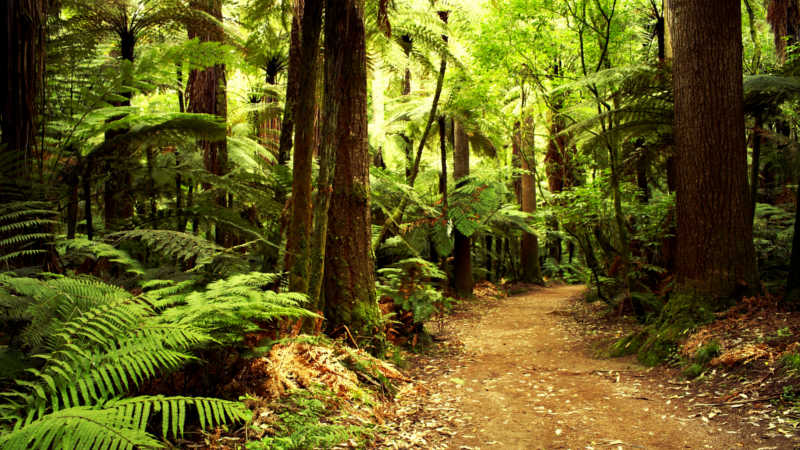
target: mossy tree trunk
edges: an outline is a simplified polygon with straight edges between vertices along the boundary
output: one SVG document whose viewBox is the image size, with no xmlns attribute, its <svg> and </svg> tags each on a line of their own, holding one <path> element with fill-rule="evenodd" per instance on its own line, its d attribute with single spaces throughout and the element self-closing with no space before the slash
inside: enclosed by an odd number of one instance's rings
<svg viewBox="0 0 800 450">
<path fill-rule="evenodd" d="M 472 245 L 471 238 L 461 233 L 458 229 L 454 229 L 454 286 L 456 294 L 461 297 L 468 297 L 472 295 L 474 285 L 472 274 L 472 268 L 471 251 Z M 463 185 L 464 181 L 463 179 L 469 175 L 470 164 L 469 159 L 469 144 L 467 134 L 461 123 L 456 120 L 454 122 L 454 166 L 453 176 L 458 186 Z"/>
<path fill-rule="evenodd" d="M 674 78 L 677 181 L 677 249 L 676 262 L 677 282 L 683 287 L 715 298 L 736 296 L 758 288 L 758 284 L 748 189 L 743 105 L 741 3 L 721 0 L 696 1 L 692 0 L 671 0 L 674 16 Z M 714 118 L 713 127 L 709 123 L 709 118 Z"/>
<path fill-rule="evenodd" d="M 312 225 L 312 200 L 311 196 L 312 166 L 315 142 L 315 116 L 317 92 L 317 67 L 319 58 L 320 38 L 322 22 L 322 0 L 306 0 L 302 15 L 299 77 L 298 82 L 302 88 L 298 92 L 295 114 L 295 128 L 291 214 L 291 224 L 287 230 L 286 267 L 289 272 L 289 290 L 307 293 L 309 276 L 309 256 Z"/>
<path fill-rule="evenodd" d="M 336 149 L 335 170 L 328 223 L 324 276 L 325 315 L 328 321 L 328 330 L 334 334 L 341 333 L 345 326 L 356 339 L 374 335 L 377 331 L 374 326 L 380 314 L 375 297 L 374 262 L 371 246 L 370 195 L 369 180 L 370 158 L 367 143 L 367 87 L 364 0 L 326 0 L 325 37 L 326 79 L 326 123 L 335 116 L 336 127 L 324 136 L 324 146 Z"/>
<path fill-rule="evenodd" d="M 226 77 L 226 69 L 224 64 L 216 64 L 203 70 L 192 70 L 189 76 L 188 84 L 189 100 L 188 112 L 214 114 L 226 121 L 227 116 Z M 203 150 L 204 165 L 207 171 L 215 175 L 222 176 L 229 172 L 227 145 L 225 140 L 218 141 L 203 141 L 199 144 Z M 197 24 L 191 23 L 187 28 L 189 39 L 198 38 L 202 42 L 224 42 L 224 32 L 218 24 L 201 23 Z M 190 7 L 205 12 L 219 21 L 222 21 L 222 0 L 190 0 Z M 217 244 L 228 247 L 235 243 L 233 233 L 224 226 L 217 225 L 215 232 L 215 240 Z M 226 208 L 230 206 L 230 200 L 226 194 L 219 194 L 214 201 L 219 207 Z"/>
</svg>

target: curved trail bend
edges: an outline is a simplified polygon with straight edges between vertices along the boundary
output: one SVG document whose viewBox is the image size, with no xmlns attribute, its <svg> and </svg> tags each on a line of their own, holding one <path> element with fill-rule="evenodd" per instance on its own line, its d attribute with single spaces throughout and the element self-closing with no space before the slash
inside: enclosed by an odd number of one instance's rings
<svg viewBox="0 0 800 450">
<path fill-rule="evenodd" d="M 419 405 L 412 420 L 423 423 L 427 420 L 447 424 L 440 432 L 444 440 L 424 438 L 419 442 L 406 444 L 414 448 L 495 449 L 571 449 L 602 448 L 691 449 L 714 448 L 724 449 L 747 448 L 746 438 L 723 423 L 693 416 L 692 412 L 671 399 L 669 389 L 648 380 L 644 368 L 627 359 L 597 359 L 589 356 L 582 338 L 568 332 L 564 324 L 570 302 L 585 290 L 583 286 L 556 286 L 501 300 L 482 314 L 453 319 L 447 326 L 464 344 L 464 352 L 455 357 L 447 357 L 429 364 L 444 364 L 450 367 L 423 384 L 428 392 L 424 405 Z"/>
</svg>

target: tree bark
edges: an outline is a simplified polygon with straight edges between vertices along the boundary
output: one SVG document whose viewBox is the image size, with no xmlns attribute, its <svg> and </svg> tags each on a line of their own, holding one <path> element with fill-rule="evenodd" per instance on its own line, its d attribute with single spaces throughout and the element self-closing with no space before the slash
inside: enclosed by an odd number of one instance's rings
<svg viewBox="0 0 800 450">
<path fill-rule="evenodd" d="M 796 307 L 800 304 L 800 185 L 796 191 L 796 210 L 790 267 L 787 284 L 785 299 Z"/>
<path fill-rule="evenodd" d="M 536 199 L 535 180 L 532 170 L 532 163 L 535 159 L 533 152 L 533 131 L 531 118 L 525 118 L 525 129 L 519 129 L 514 138 L 514 145 L 519 155 L 520 163 L 522 171 L 519 195 L 518 199 L 521 205 L 521 211 L 534 214 L 536 210 Z M 522 281 L 539 284 L 543 283 L 539 259 L 539 250 L 538 235 L 531 233 L 523 232 L 521 237 L 520 258 L 522 269 Z"/>
<path fill-rule="evenodd" d="M 192 70 L 188 81 L 189 103 L 188 111 L 192 113 L 203 113 L 216 115 L 226 121 L 227 115 L 226 80 L 226 69 L 224 64 L 217 64 L 202 70 Z M 226 140 L 217 141 L 201 141 L 200 145 L 203 150 L 204 166 L 208 172 L 218 176 L 223 176 L 229 172 L 229 167 Z M 198 37 L 201 42 L 222 42 L 224 38 L 223 30 L 218 24 L 190 24 L 187 28 L 189 40 Z M 222 20 L 222 0 L 190 0 L 190 6 L 195 9 L 203 11 L 220 21 Z M 218 224 L 215 231 L 215 242 L 222 246 L 229 247 L 234 244 L 234 238 L 232 232 L 225 227 Z M 215 203 L 220 207 L 225 208 L 229 207 L 229 197 L 223 193 L 217 196 Z"/>
<path fill-rule="evenodd" d="M 473 289 L 473 285 L 471 253 L 471 238 L 464 235 L 457 229 L 454 229 L 454 286 L 456 294 L 461 297 L 468 297 L 472 295 Z M 454 121 L 454 131 L 455 135 L 454 150 L 454 171 L 453 176 L 458 186 L 463 185 L 464 181 L 463 179 L 469 175 L 469 144 L 466 132 L 458 121 Z"/>
<path fill-rule="evenodd" d="M 306 0 L 302 15 L 299 77 L 298 82 L 302 88 L 298 91 L 296 107 L 291 214 L 291 224 L 287 231 L 286 258 L 285 266 L 289 273 L 289 290 L 306 293 L 308 289 L 310 261 L 309 256 L 312 225 L 312 203 L 311 192 L 312 172 L 315 138 L 315 116 L 317 92 L 317 65 L 319 58 L 320 37 L 322 22 L 322 0 Z"/>
<path fill-rule="evenodd" d="M 756 116 L 754 127 L 752 134 L 753 145 L 752 150 L 752 158 L 750 180 L 751 224 L 755 217 L 755 212 L 758 200 L 758 190 L 760 174 L 760 159 L 762 139 L 761 133 L 763 126 L 763 121 L 760 116 Z"/>
<path fill-rule="evenodd" d="M 104 160 L 104 169 L 108 177 L 105 183 L 103 196 L 104 210 L 104 221 L 107 230 L 112 231 L 121 229 L 134 214 L 134 201 L 132 167 L 135 164 L 131 149 L 127 146 L 121 146 L 115 149 L 115 153 L 100 155 Z M 122 70 L 131 71 L 135 56 L 136 35 L 127 28 L 122 28 L 118 34 L 122 63 L 131 66 Z M 118 107 L 126 107 L 131 105 L 132 92 L 127 91 L 119 93 L 124 99 L 113 104 Z M 121 130 L 106 131 L 105 139 L 109 140 L 125 132 Z M 133 82 L 128 76 L 130 72 L 125 72 L 124 84 L 129 86 Z M 121 119 L 125 115 L 119 115 L 109 120 L 113 121 Z"/>
<path fill-rule="evenodd" d="M 696 1 L 692 0 L 671 0 L 674 14 L 674 73 L 677 186 L 677 248 L 676 263 L 677 281 L 681 287 L 716 298 L 736 296 L 758 288 L 758 284 L 747 181 L 747 167 L 743 105 L 742 66 L 741 3 L 721 0 Z M 709 126 L 709 117 L 714 117 L 714 126 Z"/>
<path fill-rule="evenodd" d="M 324 276 L 325 313 L 330 333 L 341 333 L 345 326 L 356 339 L 375 335 L 378 331 L 376 327 L 380 315 L 375 296 L 374 263 L 371 245 L 371 232 L 369 178 L 370 159 L 367 142 L 367 87 L 364 0 L 325 0 L 325 35 L 326 83 L 325 125 L 335 117 L 335 129 L 326 129 L 324 146 L 336 149 L 336 163 L 328 222 Z"/>
<path fill-rule="evenodd" d="M 770 0 L 767 13 L 767 20 L 770 24 L 773 31 L 775 48 L 780 63 L 784 64 L 787 58 L 787 49 L 796 43 L 800 34 L 800 5 L 794 0 Z"/>
<path fill-rule="evenodd" d="M 278 154 L 278 163 L 285 166 L 288 162 L 292 146 L 292 138 L 294 127 L 296 101 L 299 89 L 300 45 L 302 8 L 298 1 L 295 6 L 290 35 L 289 63 L 288 68 L 286 94 L 284 113 L 282 118 Z"/>
<path fill-rule="evenodd" d="M 27 183 L 31 180 L 34 154 L 38 109 L 37 102 L 43 83 L 45 56 L 45 33 L 47 0 L 6 0 L 0 10 L 4 12 L 2 22 L 6 31 L 0 33 L 3 39 L 0 60 L 5 63 L 0 74 L 0 90 L 3 94 L 3 100 L 0 107 L 0 130 L 5 147 L 0 155 L 0 202 L 9 199 L 9 194 L 16 190 L 9 187 L 15 186 L 25 194 Z"/>
</svg>

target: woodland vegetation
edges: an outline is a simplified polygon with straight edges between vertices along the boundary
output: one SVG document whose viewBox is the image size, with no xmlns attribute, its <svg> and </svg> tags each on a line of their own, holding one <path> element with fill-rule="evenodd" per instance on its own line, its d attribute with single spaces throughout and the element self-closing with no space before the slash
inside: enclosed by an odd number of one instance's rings
<svg viewBox="0 0 800 450">
<path fill-rule="evenodd" d="M 223 389 L 254 360 L 295 339 L 311 339 L 339 349 L 366 377 L 384 387 L 388 374 L 373 369 L 382 363 L 362 352 L 354 358 L 345 345 L 388 359 L 431 341 L 423 324 L 443 314 L 481 282 L 542 284 L 553 280 L 588 284 L 591 297 L 647 326 L 613 345 L 614 354 L 637 353 L 642 363 L 657 364 L 669 357 L 686 331 L 747 296 L 771 293 L 789 310 L 800 306 L 800 211 L 798 149 L 800 85 L 800 3 L 794 0 L 483 0 L 5 0 L 0 81 L 0 391 L 0 448 L 154 448 L 182 438 L 185 429 L 239 428 L 254 415 L 240 399 L 249 389 Z M 279 430 L 254 449 L 295 445 L 278 439 Z M 294 401 L 318 412 L 323 409 L 298 393 Z"/>
</svg>

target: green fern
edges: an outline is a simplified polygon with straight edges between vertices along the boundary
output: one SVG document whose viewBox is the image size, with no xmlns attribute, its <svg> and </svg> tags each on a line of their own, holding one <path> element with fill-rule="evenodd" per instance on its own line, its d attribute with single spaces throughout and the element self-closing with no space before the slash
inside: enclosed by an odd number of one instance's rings
<svg viewBox="0 0 800 450">
<path fill-rule="evenodd" d="M 48 252 L 45 248 L 48 243 L 53 240 L 54 235 L 50 230 L 59 223 L 55 218 L 57 213 L 51 209 L 51 204 L 44 202 L 32 201 L 9 202 L 0 206 L 0 264 L 7 263 L 18 258 L 39 255 Z"/>
<path fill-rule="evenodd" d="M 183 436 L 188 409 L 191 405 L 196 412 L 201 428 L 214 427 L 229 423 L 249 420 L 251 413 L 243 404 L 213 398 L 187 397 L 138 396 L 125 399 L 108 401 L 99 406 L 67 408 L 47 415 L 16 429 L 0 438 L 0 447 L 5 449 L 56 448 L 92 449 L 101 448 L 141 448 L 164 447 L 163 443 L 145 429 L 153 417 L 160 414 L 162 437 L 166 438 L 170 434 L 174 437 Z"/>
<path fill-rule="evenodd" d="M 278 274 L 253 272 L 237 275 L 208 284 L 203 291 L 187 292 L 180 290 L 157 299 L 152 291 L 145 294 L 160 306 L 177 305 L 164 311 L 163 316 L 167 321 L 182 324 L 193 324 L 209 331 L 214 338 L 223 343 L 236 343 L 241 341 L 244 334 L 257 331 L 262 327 L 258 324 L 273 322 L 286 318 L 319 318 L 315 313 L 301 307 L 307 300 L 305 295 L 298 293 L 279 293 L 266 289 L 281 278 Z M 163 293 L 169 292 L 170 286 L 159 290 Z"/>
<path fill-rule="evenodd" d="M 210 265 L 226 264 L 240 268 L 244 264 L 239 256 L 212 242 L 196 235 L 169 230 L 142 230 L 134 230 L 111 234 L 108 237 L 116 242 L 127 241 L 140 241 L 153 251 L 169 258 L 173 258 L 181 263 L 193 265 L 193 270 L 198 271 Z"/>
<path fill-rule="evenodd" d="M 207 398 L 145 397 L 121 398 L 155 376 L 177 369 L 194 358 L 192 350 L 213 342 L 208 330 L 188 321 L 172 320 L 160 311 L 169 306 L 156 308 L 148 295 L 136 297 L 124 290 L 92 279 L 50 276 L 38 279 L 0 274 L 0 307 L 13 308 L 15 315 L 30 322 L 20 335 L 21 347 L 32 350 L 26 359 L 28 367 L 16 380 L 0 380 L 10 387 L 0 395 L 0 448 L 132 448 L 136 446 L 160 446 L 159 442 L 145 429 L 154 414 L 161 414 L 163 436 L 179 436 L 183 433 L 187 407 L 191 406 L 197 411 L 201 428 L 247 419 L 250 413 L 239 403 Z M 255 287 L 271 277 L 250 277 L 233 280 L 219 289 L 233 288 L 235 284 Z M 175 292 L 164 282 L 151 282 L 149 293 L 174 294 L 189 285 L 183 282 Z M 203 313 L 214 316 L 214 305 L 204 305 Z M 241 310 L 240 321 L 249 316 L 247 311 Z"/>
<path fill-rule="evenodd" d="M 95 259 L 105 258 L 114 263 L 120 264 L 125 267 L 127 272 L 137 275 L 144 275 L 144 270 L 139 262 L 133 258 L 126 252 L 111 245 L 100 241 L 91 241 L 87 239 L 72 239 L 60 241 L 57 246 L 62 254 L 73 254 L 77 253 L 84 257 L 89 257 Z"/>
</svg>

